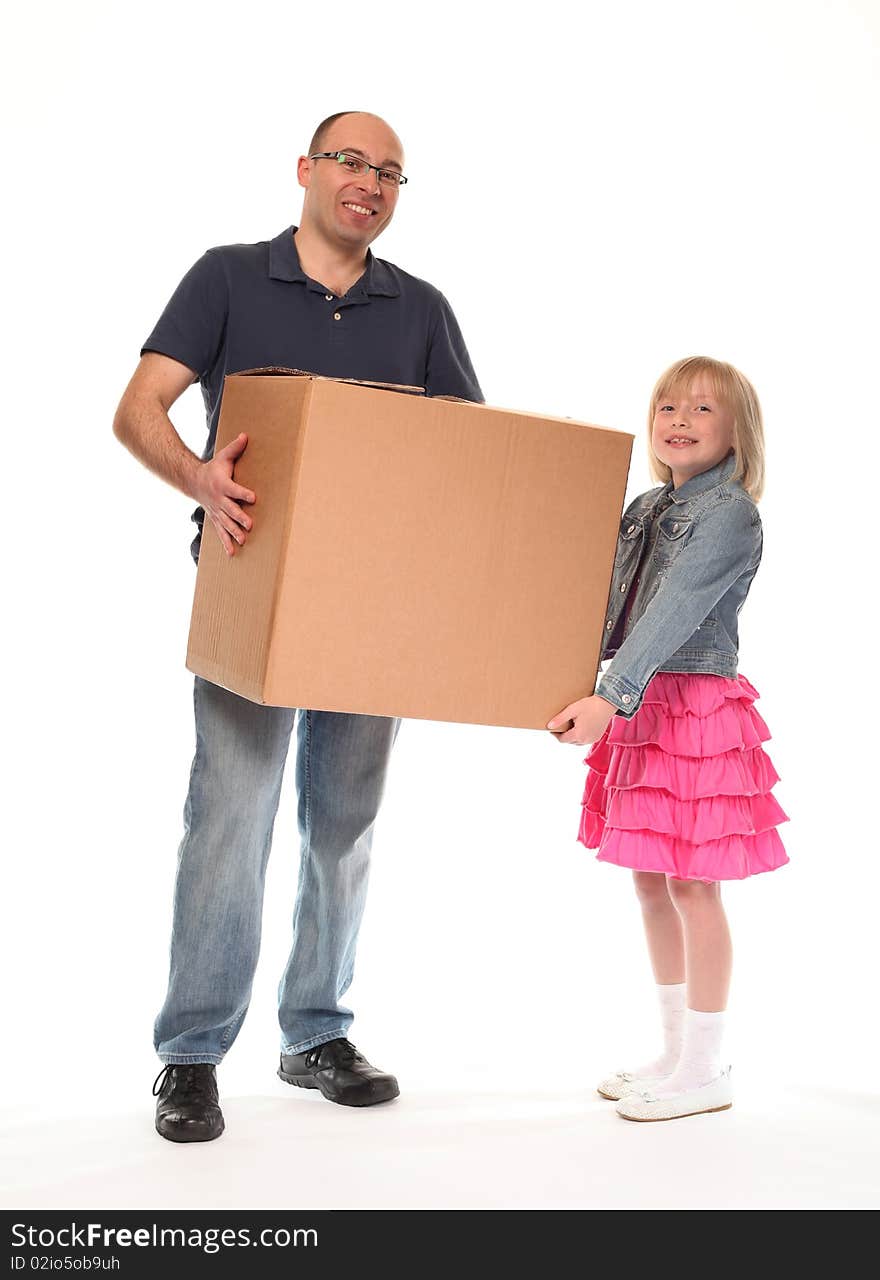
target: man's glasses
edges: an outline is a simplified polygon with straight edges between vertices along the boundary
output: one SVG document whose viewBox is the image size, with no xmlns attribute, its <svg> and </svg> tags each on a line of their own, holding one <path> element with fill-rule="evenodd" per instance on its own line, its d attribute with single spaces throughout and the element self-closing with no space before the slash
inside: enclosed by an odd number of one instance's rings
<svg viewBox="0 0 880 1280">
<path fill-rule="evenodd" d="M 317 153 L 308 157 L 312 160 L 324 158 L 335 160 L 353 174 L 362 175 L 371 170 L 376 171 L 379 182 L 385 185 L 398 188 L 407 183 L 408 179 L 399 171 L 381 167 L 371 164 L 361 157 L 340 151 L 336 152 Z"/>
</svg>

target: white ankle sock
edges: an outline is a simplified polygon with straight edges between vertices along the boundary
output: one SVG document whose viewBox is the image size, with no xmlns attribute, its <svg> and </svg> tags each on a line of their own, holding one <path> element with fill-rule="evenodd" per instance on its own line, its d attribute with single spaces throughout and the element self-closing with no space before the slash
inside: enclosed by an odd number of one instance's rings
<svg viewBox="0 0 880 1280">
<path fill-rule="evenodd" d="M 636 1077 L 645 1077 L 666 1076 L 674 1070 L 678 1062 L 682 1046 L 686 1007 L 686 983 L 679 984 L 658 984 L 656 988 L 660 1007 L 664 1046 L 662 1052 L 657 1058 L 638 1067 L 633 1073 Z"/>
<path fill-rule="evenodd" d="M 722 1068 L 720 1055 L 725 1016 L 724 1012 L 709 1012 L 693 1010 L 688 1008 L 685 1015 L 683 1044 L 679 1060 L 672 1074 L 667 1077 L 653 1091 L 660 1097 L 669 1097 L 703 1086 L 721 1075 Z"/>
</svg>

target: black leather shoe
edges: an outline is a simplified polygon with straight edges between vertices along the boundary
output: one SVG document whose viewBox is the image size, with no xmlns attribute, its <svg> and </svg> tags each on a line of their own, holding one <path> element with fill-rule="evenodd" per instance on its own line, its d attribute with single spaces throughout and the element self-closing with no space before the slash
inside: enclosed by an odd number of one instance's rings
<svg viewBox="0 0 880 1280">
<path fill-rule="evenodd" d="M 339 1038 L 296 1055 L 282 1055 L 278 1074 L 280 1078 L 291 1085 L 318 1090 L 330 1101 L 349 1106 L 366 1106 L 391 1100 L 399 1095 L 399 1087 L 396 1078 L 373 1067 L 347 1039 Z"/>
<path fill-rule="evenodd" d="M 154 1083 L 153 1095 L 158 1097 L 155 1126 L 162 1137 L 174 1142 L 190 1142 L 209 1141 L 221 1136 L 225 1126 L 220 1106 L 214 1065 L 207 1063 L 190 1064 L 167 1064 Z"/>
</svg>

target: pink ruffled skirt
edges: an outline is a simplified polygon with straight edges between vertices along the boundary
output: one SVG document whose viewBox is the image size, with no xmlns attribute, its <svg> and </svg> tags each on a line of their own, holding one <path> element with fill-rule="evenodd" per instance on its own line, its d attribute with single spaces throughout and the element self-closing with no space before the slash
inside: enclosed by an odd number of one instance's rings
<svg viewBox="0 0 880 1280">
<path fill-rule="evenodd" d="M 789 819 L 771 793 L 779 776 L 761 744 L 770 738 L 768 727 L 752 703 L 760 696 L 745 677 L 659 672 L 650 681 L 640 708 L 630 720 L 615 715 L 586 757 L 588 770 L 578 839 L 587 847 L 598 850 L 597 859 L 640 871 L 664 873 L 677 879 L 711 881 L 741 879 L 785 865 L 789 861 L 776 827 Z"/>
</svg>

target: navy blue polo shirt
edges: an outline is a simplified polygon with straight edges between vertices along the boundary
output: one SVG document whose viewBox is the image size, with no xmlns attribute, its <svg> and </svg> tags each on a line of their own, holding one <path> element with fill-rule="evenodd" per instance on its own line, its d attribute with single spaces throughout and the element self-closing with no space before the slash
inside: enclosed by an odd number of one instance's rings
<svg viewBox="0 0 880 1280">
<path fill-rule="evenodd" d="M 455 316 L 439 290 L 367 251 L 365 272 L 342 298 L 305 275 L 300 265 L 292 225 L 271 241 L 210 248 L 183 277 L 140 353 L 155 351 L 185 364 L 198 376 L 207 412 L 208 437 L 202 459 L 213 455 L 225 375 L 262 366 L 284 366 L 322 375 L 424 387 L 427 395 L 450 395 L 481 402 L 483 397 Z M 200 507 L 192 516 L 200 528 L 191 550 L 197 561 L 204 513 Z"/>
</svg>

